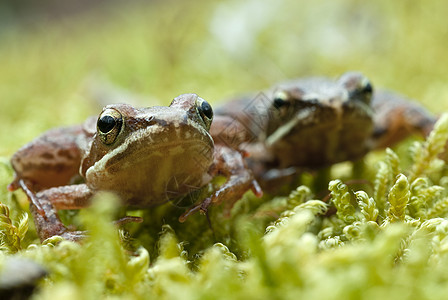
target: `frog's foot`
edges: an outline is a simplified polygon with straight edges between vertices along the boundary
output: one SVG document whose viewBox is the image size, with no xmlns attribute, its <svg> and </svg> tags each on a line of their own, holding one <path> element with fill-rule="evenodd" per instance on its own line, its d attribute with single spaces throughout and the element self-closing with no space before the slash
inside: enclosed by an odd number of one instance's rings
<svg viewBox="0 0 448 300">
<path fill-rule="evenodd" d="M 71 231 L 61 222 L 56 209 L 78 209 L 87 205 L 88 201 L 92 194 L 89 188 L 84 184 L 79 185 L 75 185 L 52 188 L 33 194 L 29 189 L 24 191 L 30 198 L 30 210 L 33 216 L 37 232 L 41 241 L 41 242 L 53 236 L 57 235 L 73 241 L 78 241 L 87 235 L 83 232 L 77 231 Z M 27 187 L 25 183 L 22 187 Z"/>
<path fill-rule="evenodd" d="M 210 206 L 216 204 L 225 203 L 225 214 L 229 216 L 231 208 L 250 188 L 257 197 L 261 197 L 263 194 L 261 187 L 255 179 L 251 170 L 246 167 L 243 156 L 245 154 L 230 148 L 223 146 L 217 146 L 218 155 L 216 157 L 215 162 L 215 166 L 218 174 L 224 175 L 228 178 L 226 182 L 210 197 L 186 211 L 179 219 L 180 222 L 184 222 L 188 217 L 198 211 L 205 214 Z"/>
<path fill-rule="evenodd" d="M 88 232 L 86 231 L 66 231 L 59 236 L 63 237 L 66 240 L 75 242 L 79 242 L 87 238 L 88 236 Z"/>
<path fill-rule="evenodd" d="M 20 180 L 18 176 L 16 175 L 13 180 L 7 187 L 8 191 L 12 192 L 20 188 L 20 184 L 19 183 Z"/>
<path fill-rule="evenodd" d="M 45 198 L 39 198 L 42 211 L 45 213 L 43 214 L 41 213 L 39 208 L 32 202 L 30 204 L 30 211 L 33 216 L 37 232 L 42 243 L 49 238 L 55 236 L 61 236 L 70 240 L 74 240 L 70 235 L 68 228 L 62 223 L 58 216 L 57 212 L 54 208 L 52 204 Z"/>
<path fill-rule="evenodd" d="M 240 185 L 237 187 L 231 187 L 225 188 L 221 187 L 219 191 L 215 192 L 214 196 L 207 198 L 199 204 L 192 207 L 179 217 L 179 222 L 185 222 L 189 216 L 199 211 L 202 214 L 207 214 L 208 208 L 212 205 L 219 204 L 225 201 L 226 205 L 224 211 L 224 215 L 229 218 L 230 212 L 236 202 L 242 197 L 244 193 L 251 189 L 254 194 L 258 197 L 262 197 L 263 193 L 261 188 L 256 180 L 252 180 L 249 188 Z"/>
<path fill-rule="evenodd" d="M 40 204 L 40 202 L 36 196 L 36 195 L 31 189 L 29 186 L 30 184 L 21 179 L 18 179 L 16 183 L 15 182 L 15 181 L 8 186 L 8 190 L 9 188 L 11 192 L 19 187 L 23 188 L 22 189 L 28 197 L 30 201 L 35 208 L 37 213 L 39 213 L 42 217 L 46 218 L 46 215 L 44 210 Z M 15 185 L 13 186 L 14 183 Z"/>
</svg>

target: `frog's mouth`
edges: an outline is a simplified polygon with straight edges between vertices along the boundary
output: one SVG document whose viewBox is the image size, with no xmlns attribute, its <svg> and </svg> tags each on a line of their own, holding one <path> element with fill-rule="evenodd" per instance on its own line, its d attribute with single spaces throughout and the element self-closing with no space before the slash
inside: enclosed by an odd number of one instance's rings
<svg viewBox="0 0 448 300">
<path fill-rule="evenodd" d="M 272 133 L 266 137 L 265 142 L 268 147 L 274 146 L 281 141 L 287 139 L 292 135 L 296 136 L 301 132 L 310 130 L 319 134 L 319 130 L 324 134 L 331 132 L 336 132 L 343 129 L 357 124 L 370 127 L 373 119 L 372 115 L 372 111 L 368 105 L 359 101 L 343 101 L 338 105 L 332 104 L 332 101 L 327 101 L 326 105 L 319 103 L 316 105 L 309 101 L 306 107 L 301 108 L 296 112 L 292 111 L 290 115 L 277 119 L 285 123 L 277 128 L 273 123 L 270 128 L 276 128 Z M 367 133 L 370 129 L 365 129 Z"/>
<path fill-rule="evenodd" d="M 266 139 L 266 145 L 269 147 L 276 144 L 279 141 L 285 138 L 285 136 L 289 135 L 294 128 L 298 127 L 300 123 L 305 124 L 303 125 L 308 126 L 316 120 L 316 108 L 310 108 L 303 109 L 296 114 L 294 114 L 292 118 L 284 124 L 278 128 L 270 135 Z"/>
<path fill-rule="evenodd" d="M 180 160 L 189 158 L 193 159 L 195 155 L 203 160 L 205 164 L 211 165 L 214 144 L 211 136 L 206 130 L 193 122 L 188 122 L 183 124 L 175 123 L 169 124 L 158 124 L 143 128 L 133 133 L 127 137 L 126 142 L 118 146 L 105 155 L 86 171 L 86 176 L 98 172 L 102 172 L 106 170 L 114 173 L 127 168 L 141 168 L 143 164 L 151 165 L 148 161 L 161 159 L 166 160 L 176 156 Z"/>
</svg>

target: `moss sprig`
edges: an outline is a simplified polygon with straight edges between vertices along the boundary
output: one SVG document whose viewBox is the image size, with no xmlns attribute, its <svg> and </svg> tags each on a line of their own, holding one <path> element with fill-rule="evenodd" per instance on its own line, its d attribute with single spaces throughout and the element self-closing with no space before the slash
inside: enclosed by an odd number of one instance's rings
<svg viewBox="0 0 448 300">
<path fill-rule="evenodd" d="M 441 199 L 444 188 L 440 186 L 436 185 L 431 185 L 427 178 L 418 178 L 412 182 L 410 190 L 411 191 L 411 195 L 408 207 L 409 215 L 414 218 L 418 218 L 425 219 L 440 216 L 442 216 L 443 212 L 446 208 L 443 207 L 445 206 L 444 201 L 446 199 Z"/>
<path fill-rule="evenodd" d="M 295 207 L 291 210 L 287 210 L 283 212 L 279 218 L 266 228 L 266 234 L 270 233 L 280 227 L 285 225 L 289 223 L 290 219 L 295 216 L 295 215 L 304 211 L 308 211 L 312 213 L 313 216 L 325 214 L 328 209 L 328 205 L 324 202 L 319 200 L 310 200 Z"/>
<path fill-rule="evenodd" d="M 329 249 L 341 247 L 345 245 L 345 243 L 341 240 L 340 236 L 332 236 L 334 237 L 329 237 L 319 242 L 319 246 L 318 244 L 320 250 L 327 250 Z"/>
<path fill-rule="evenodd" d="M 425 218 L 428 219 L 439 217 L 446 217 L 448 213 L 448 197 L 444 197 L 437 200 L 436 201 L 432 206 L 425 211 Z"/>
<path fill-rule="evenodd" d="M 358 202 L 358 206 L 360 207 L 362 216 L 364 221 L 371 221 L 376 222 L 379 214 L 379 210 L 377 209 L 375 200 L 371 197 L 369 197 L 367 193 L 363 191 L 357 191 L 355 194 L 356 198 Z"/>
<path fill-rule="evenodd" d="M 410 198 L 411 193 L 410 192 L 410 186 L 408 180 L 406 176 L 401 173 L 397 178 L 395 183 L 389 192 L 388 196 L 388 200 L 390 205 L 387 213 L 387 217 L 390 222 L 396 222 L 405 220 L 405 210 Z"/>
<path fill-rule="evenodd" d="M 373 199 L 375 199 L 376 204 L 380 218 L 383 219 L 386 217 L 386 212 L 387 194 L 389 190 L 393 183 L 394 178 L 399 174 L 399 165 L 400 161 L 397 155 L 394 151 L 387 147 L 386 152 L 386 159 L 378 163 L 378 170 L 374 182 L 374 190 Z"/>
<path fill-rule="evenodd" d="M 415 159 L 409 177 L 409 181 L 412 182 L 417 178 L 422 176 L 426 174 L 430 171 L 434 169 L 430 166 L 440 166 L 440 160 L 437 158 L 444 150 L 448 140 L 448 114 L 446 113 L 441 115 L 439 119 L 434 126 L 434 128 L 427 139 L 423 144 L 423 145 L 415 150 Z"/>
<path fill-rule="evenodd" d="M 288 209 L 291 209 L 309 200 L 312 195 L 311 190 L 307 186 L 301 185 L 291 192 L 288 196 L 287 201 L 288 205 Z"/>
<path fill-rule="evenodd" d="M 0 249 L 9 253 L 15 253 L 22 250 L 22 243 L 28 230 L 28 214 L 24 212 L 18 221 L 15 226 L 13 221 L 10 217 L 10 212 L 8 206 L 0 202 Z"/>
<path fill-rule="evenodd" d="M 332 200 L 337 210 L 337 216 L 342 220 L 348 224 L 353 223 L 356 219 L 355 212 L 357 211 L 352 203 L 352 194 L 349 190 L 346 184 L 345 184 L 340 180 L 334 180 L 329 183 L 329 189 L 331 192 Z"/>
</svg>

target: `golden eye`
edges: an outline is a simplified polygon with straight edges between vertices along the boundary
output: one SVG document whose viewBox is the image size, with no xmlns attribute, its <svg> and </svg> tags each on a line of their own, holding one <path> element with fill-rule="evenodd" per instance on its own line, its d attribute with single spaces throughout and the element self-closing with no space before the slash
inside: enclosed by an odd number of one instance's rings
<svg viewBox="0 0 448 300">
<path fill-rule="evenodd" d="M 362 92 L 368 94 L 372 94 L 373 90 L 373 88 L 371 82 L 366 78 L 365 78 L 362 83 L 362 87 L 361 88 Z"/>
<path fill-rule="evenodd" d="M 279 91 L 274 94 L 273 102 L 272 100 L 272 105 L 275 109 L 279 110 L 290 105 L 290 98 L 288 94 L 284 91 Z"/>
<path fill-rule="evenodd" d="M 339 81 L 346 89 L 348 91 L 350 100 L 361 101 L 369 105 L 371 101 L 373 90 L 372 84 L 369 79 L 362 74 L 358 72 L 347 72 L 340 77 Z"/>
<path fill-rule="evenodd" d="M 210 128 L 213 118 L 213 110 L 211 106 L 208 102 L 203 99 L 198 97 L 196 106 L 197 108 L 197 110 L 201 118 L 205 124 L 208 130 Z"/>
<path fill-rule="evenodd" d="M 353 99 L 357 99 L 369 105 L 370 105 L 372 96 L 373 90 L 372 84 L 368 78 L 363 76 L 364 77 L 361 77 L 356 87 L 352 92 L 351 90 L 350 97 Z"/>
<path fill-rule="evenodd" d="M 121 129 L 123 121 L 122 116 L 117 110 L 108 108 L 103 111 L 100 115 L 97 122 L 97 130 L 98 134 L 103 142 L 108 145 L 113 143 L 116 139 Z"/>
</svg>

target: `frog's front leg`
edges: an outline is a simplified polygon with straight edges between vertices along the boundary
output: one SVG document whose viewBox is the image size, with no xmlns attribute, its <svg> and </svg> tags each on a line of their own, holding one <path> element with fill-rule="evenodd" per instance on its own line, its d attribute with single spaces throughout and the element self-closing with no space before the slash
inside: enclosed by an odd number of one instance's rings
<svg viewBox="0 0 448 300">
<path fill-rule="evenodd" d="M 210 197 L 190 209 L 179 218 L 179 221 L 183 222 L 192 214 L 198 211 L 202 213 L 206 213 L 209 206 L 216 204 L 225 203 L 227 213 L 233 207 L 234 203 L 240 199 L 250 188 L 257 197 L 261 197 L 263 193 L 258 183 L 255 179 L 252 172 L 246 165 L 244 160 L 245 152 L 236 150 L 223 145 L 215 145 L 215 155 L 212 173 L 219 175 L 227 176 L 227 181 Z"/>
<path fill-rule="evenodd" d="M 417 134 L 426 137 L 432 129 L 437 119 L 436 117 L 426 110 L 423 106 L 400 95 L 386 91 L 375 91 L 372 101 L 372 106 L 375 112 L 374 121 L 375 128 L 372 137 L 372 144 L 373 149 L 389 147 L 397 143 L 412 134 Z"/>
<path fill-rule="evenodd" d="M 61 221 L 57 212 L 58 209 L 79 209 L 87 206 L 92 195 L 91 191 L 86 184 L 73 185 L 50 188 L 39 192 L 35 194 L 22 181 L 21 184 L 24 191 L 30 199 L 30 210 L 33 216 L 37 232 L 41 241 L 41 242 L 55 235 L 59 235 L 68 240 L 77 241 L 85 237 L 85 233 L 81 231 L 70 231 Z"/>
</svg>

